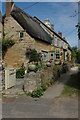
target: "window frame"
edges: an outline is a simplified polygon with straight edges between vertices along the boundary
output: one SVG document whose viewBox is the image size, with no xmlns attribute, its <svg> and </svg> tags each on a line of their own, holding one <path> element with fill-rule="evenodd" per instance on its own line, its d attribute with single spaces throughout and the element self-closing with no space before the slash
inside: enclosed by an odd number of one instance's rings
<svg viewBox="0 0 80 120">
<path fill-rule="evenodd" d="M 19 38 L 21 41 L 24 40 L 24 33 L 25 32 L 21 31 L 19 33 Z M 21 38 L 21 32 L 23 34 Z"/>
<path fill-rule="evenodd" d="M 59 61 L 60 57 L 60 51 L 58 50 L 56 50 L 55 55 L 56 55 L 56 59 L 58 59 Z M 57 58 L 57 56 L 58 56 L 58 57 Z"/>
</svg>

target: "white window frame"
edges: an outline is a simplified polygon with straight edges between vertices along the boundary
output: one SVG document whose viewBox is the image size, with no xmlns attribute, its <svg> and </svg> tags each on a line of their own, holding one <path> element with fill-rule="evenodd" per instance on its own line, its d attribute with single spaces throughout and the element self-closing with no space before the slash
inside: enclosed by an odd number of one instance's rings
<svg viewBox="0 0 80 120">
<path fill-rule="evenodd" d="M 55 51 L 56 59 L 59 60 L 60 58 L 60 51 L 58 50 Z M 58 54 L 59 57 L 57 57 Z"/>
<path fill-rule="evenodd" d="M 24 39 L 24 32 L 20 31 L 22 32 L 19 32 L 19 39 L 22 40 Z M 23 37 L 21 37 L 21 33 L 23 33 Z"/>
<path fill-rule="evenodd" d="M 57 46 L 57 37 L 54 37 L 54 46 Z"/>
</svg>

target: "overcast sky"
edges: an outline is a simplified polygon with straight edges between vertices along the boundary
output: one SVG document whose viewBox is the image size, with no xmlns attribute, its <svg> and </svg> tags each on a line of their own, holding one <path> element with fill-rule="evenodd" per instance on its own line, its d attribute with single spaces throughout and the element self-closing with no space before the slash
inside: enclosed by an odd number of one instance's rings
<svg viewBox="0 0 80 120">
<path fill-rule="evenodd" d="M 63 37 L 65 36 L 70 45 L 73 46 L 78 45 L 78 42 L 77 31 L 76 27 L 75 27 L 78 22 L 78 4 L 75 2 L 40 2 L 34 5 L 33 4 L 35 3 L 29 2 L 15 2 L 16 5 L 22 9 L 24 9 L 25 12 L 32 16 L 36 16 L 42 21 L 43 21 L 47 18 L 50 19 L 50 23 L 52 24 L 52 23 L 54 24 L 54 28 L 57 33 L 59 32 L 57 31 L 61 31 L 63 35 Z M 3 15 L 5 12 L 5 4 L 4 2 L 2 9 L 3 7 L 2 12 Z"/>
</svg>

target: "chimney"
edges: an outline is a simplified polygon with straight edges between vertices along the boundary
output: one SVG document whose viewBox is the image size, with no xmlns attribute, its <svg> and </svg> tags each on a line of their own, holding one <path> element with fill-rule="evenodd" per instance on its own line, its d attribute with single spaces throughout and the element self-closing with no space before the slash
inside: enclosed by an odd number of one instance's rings
<svg viewBox="0 0 80 120">
<path fill-rule="evenodd" d="M 62 36 L 62 32 L 58 32 L 58 34 L 61 38 Z"/>
<path fill-rule="evenodd" d="M 54 31 L 54 26 L 55 25 L 51 24 L 51 30 Z"/>
<path fill-rule="evenodd" d="M 6 0 L 6 17 L 9 17 L 10 16 L 13 3 L 13 0 Z"/>
<path fill-rule="evenodd" d="M 65 40 L 66 40 L 64 36 L 63 38 Z"/>
<path fill-rule="evenodd" d="M 50 20 L 47 18 L 48 19 L 44 20 L 44 24 L 48 27 L 50 28 Z"/>
</svg>

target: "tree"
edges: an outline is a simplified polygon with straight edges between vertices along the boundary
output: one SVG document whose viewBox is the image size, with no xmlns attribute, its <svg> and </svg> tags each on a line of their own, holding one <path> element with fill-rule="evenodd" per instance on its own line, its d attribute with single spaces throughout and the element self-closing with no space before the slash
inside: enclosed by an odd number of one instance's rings
<svg viewBox="0 0 80 120">
<path fill-rule="evenodd" d="M 71 57 L 72 61 L 75 61 L 76 59 L 77 51 L 77 47 L 75 46 L 73 47 L 72 48 L 72 52 Z"/>
<path fill-rule="evenodd" d="M 75 26 L 78 28 L 78 37 L 80 40 L 80 25 L 79 24 Z"/>
<path fill-rule="evenodd" d="M 69 62 L 69 53 L 67 53 L 67 59 Z"/>
<path fill-rule="evenodd" d="M 77 50 L 77 55 L 76 55 L 78 63 L 80 63 L 80 50 Z"/>
</svg>

